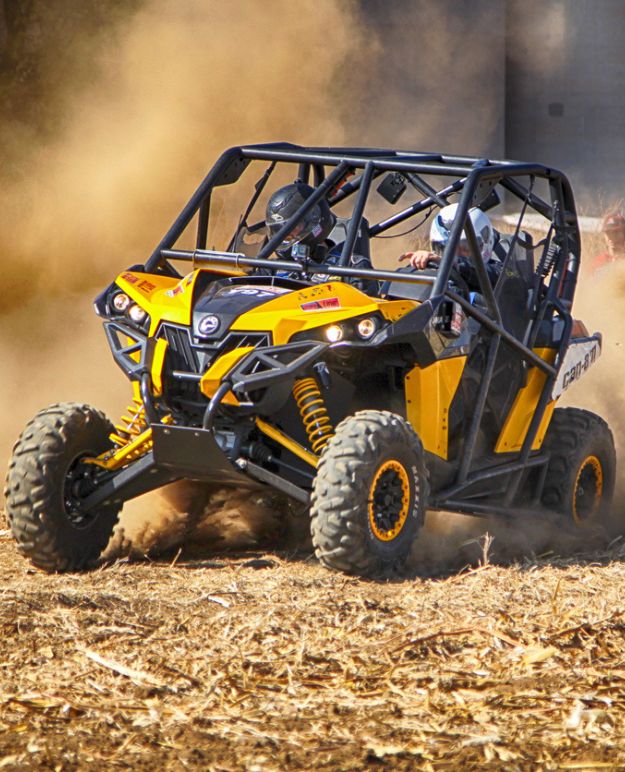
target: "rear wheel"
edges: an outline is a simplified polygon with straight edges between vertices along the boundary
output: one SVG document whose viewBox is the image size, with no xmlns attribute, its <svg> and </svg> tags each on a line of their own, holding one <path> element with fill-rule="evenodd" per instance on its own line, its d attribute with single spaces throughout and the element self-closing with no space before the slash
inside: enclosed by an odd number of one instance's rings
<svg viewBox="0 0 625 772">
<path fill-rule="evenodd" d="M 317 557 L 328 567 L 350 573 L 368 575 L 392 568 L 400 568 L 405 564 L 424 518 L 428 489 L 423 450 L 420 440 L 410 425 L 398 415 L 384 411 L 362 411 L 344 420 L 338 427 L 322 453 L 313 487 L 311 510 L 311 533 Z"/>
<path fill-rule="evenodd" d="M 543 505 L 564 517 L 568 522 L 581 527 L 599 523 L 608 524 L 610 520 L 610 509 L 614 490 L 616 461 L 613 436 L 606 422 L 598 416 L 588 411 L 575 408 L 558 408 L 554 412 L 543 446 L 551 455 L 542 494 Z"/>
<path fill-rule="evenodd" d="M 51 406 L 39 412 L 27 426 L 14 448 L 6 483 L 7 512 L 13 535 L 21 552 L 37 566 L 48 571 L 65 571 L 82 569 L 95 561 L 107 544 L 117 520 L 121 505 L 100 506 L 97 510 L 86 512 L 81 509 L 81 501 L 97 488 L 94 477 L 99 467 L 83 462 L 84 458 L 98 455 L 111 447 L 109 436 L 114 428 L 102 413 L 87 405 L 65 403 Z"/>
</svg>

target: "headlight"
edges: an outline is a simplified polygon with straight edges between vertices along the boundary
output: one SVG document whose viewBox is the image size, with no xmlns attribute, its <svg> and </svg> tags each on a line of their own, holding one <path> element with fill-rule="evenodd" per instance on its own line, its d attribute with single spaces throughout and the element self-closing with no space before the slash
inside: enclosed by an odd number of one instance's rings
<svg viewBox="0 0 625 772">
<path fill-rule="evenodd" d="M 378 328 L 378 323 L 376 319 L 372 317 L 366 317 L 358 322 L 356 327 L 358 335 L 364 340 L 368 340 L 374 335 Z"/>
<path fill-rule="evenodd" d="M 131 320 L 140 325 L 145 319 L 148 313 L 142 308 L 136 304 L 134 304 L 129 308 L 128 314 Z"/>
<path fill-rule="evenodd" d="M 334 324 L 327 327 L 324 332 L 326 339 L 331 343 L 335 343 L 340 341 L 344 338 L 344 333 L 343 329 L 340 325 Z"/>
<path fill-rule="evenodd" d="M 326 341 L 330 344 L 341 343 L 359 345 L 367 344 L 385 327 L 386 321 L 379 312 L 369 313 L 369 314 L 345 319 L 326 325 L 299 331 L 290 338 L 290 342 L 296 342 L 306 340 Z"/>
<path fill-rule="evenodd" d="M 122 292 L 113 296 L 112 303 L 113 307 L 119 312 L 123 312 L 127 309 L 131 302 L 129 296 Z"/>
</svg>

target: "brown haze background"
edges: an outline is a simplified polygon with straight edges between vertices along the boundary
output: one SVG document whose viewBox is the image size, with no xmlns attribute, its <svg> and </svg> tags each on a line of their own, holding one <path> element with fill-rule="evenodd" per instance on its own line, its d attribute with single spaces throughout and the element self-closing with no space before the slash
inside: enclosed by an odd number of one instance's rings
<svg viewBox="0 0 625 772">
<path fill-rule="evenodd" d="M 501 129 L 500 116 L 479 110 L 480 79 L 489 55 L 486 46 L 473 46 L 471 59 L 463 59 L 463 78 L 457 77 L 457 52 L 449 45 L 456 22 L 430 4 L 424 17 L 393 20 L 400 35 L 415 37 L 426 27 L 429 47 L 415 47 L 411 60 L 391 64 L 356 5 L 346 0 L 280 0 L 223 2 L 152 0 L 142 3 L 113 3 L 98 24 L 90 13 L 72 15 L 72 34 L 68 40 L 62 25 L 41 54 L 37 96 L 42 110 L 37 121 L 18 100 L 2 117 L 0 132 L 5 148 L 0 180 L 0 245 L 4 261 L 0 313 L 1 403 L 0 454 L 7 459 L 13 442 L 31 415 L 54 401 L 87 401 L 117 418 L 126 402 L 130 387 L 112 361 L 99 321 L 91 311 L 91 299 L 124 267 L 144 260 L 215 158 L 226 146 L 247 142 L 284 140 L 307 144 L 374 144 L 481 154 Z M 607 406 L 613 421 L 620 420 L 614 397 L 619 378 L 615 323 L 604 301 L 600 315 L 589 294 L 588 325 L 610 327 L 609 350 L 589 389 L 574 392 L 577 404 L 587 396 L 599 413 Z M 173 504 L 152 496 L 126 507 L 123 523 L 137 534 L 147 516 L 161 525 L 144 534 L 142 545 L 174 543 L 180 535 L 174 510 L 189 511 L 189 493 L 177 491 Z M 451 556 L 465 539 L 471 540 L 492 526 L 454 517 L 446 528 L 427 537 L 423 554 L 447 547 Z M 196 508 L 223 509 L 222 531 L 235 528 L 241 501 L 205 491 L 195 498 Z M 271 502 L 252 501 L 250 521 L 237 529 L 244 539 L 253 539 L 256 526 L 271 509 Z M 541 549 L 550 535 L 521 540 L 518 550 Z M 498 540 L 517 545 L 519 536 L 493 524 Z M 205 536 L 214 540 L 220 527 L 204 525 Z M 419 110 L 405 113 L 406 99 L 418 100 Z M 614 304 L 622 297 L 621 285 L 611 287 Z M 49 9 L 48 24 L 59 24 L 58 15 Z M 378 102 L 372 97 L 383 86 Z"/>
</svg>

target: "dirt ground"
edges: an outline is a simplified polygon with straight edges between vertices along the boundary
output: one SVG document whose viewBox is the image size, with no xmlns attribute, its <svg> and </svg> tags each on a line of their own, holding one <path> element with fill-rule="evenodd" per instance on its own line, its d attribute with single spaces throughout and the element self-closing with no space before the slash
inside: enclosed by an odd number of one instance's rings
<svg viewBox="0 0 625 772">
<path fill-rule="evenodd" d="M 192 558 L 180 552 L 151 562 L 121 559 L 86 574 L 48 575 L 34 570 L 16 551 L 8 530 L 0 531 L 0 767 L 55 769 L 147 768 L 231 770 L 323 769 L 625 769 L 625 623 L 621 584 L 625 579 L 625 547 L 621 539 L 586 553 L 580 545 L 567 557 L 549 552 L 504 557 L 501 565 L 490 561 L 498 538 L 473 541 L 473 566 L 461 567 L 468 553 L 459 553 L 455 567 L 398 579 L 366 581 L 327 571 L 305 550 L 285 552 L 196 550 Z"/>
</svg>

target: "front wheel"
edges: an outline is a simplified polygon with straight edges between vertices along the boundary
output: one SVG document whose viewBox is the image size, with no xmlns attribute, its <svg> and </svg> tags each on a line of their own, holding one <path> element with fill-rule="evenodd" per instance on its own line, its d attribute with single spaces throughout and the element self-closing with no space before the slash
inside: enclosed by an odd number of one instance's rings
<svg viewBox="0 0 625 772">
<path fill-rule="evenodd" d="M 404 566 L 423 521 L 427 503 L 428 487 L 422 444 L 409 423 L 399 416 L 390 412 L 369 410 L 359 412 L 341 422 L 322 453 L 313 487 L 311 510 L 311 534 L 317 557 L 328 567 L 354 574 L 367 575 Z"/>
<path fill-rule="evenodd" d="M 87 512 L 81 510 L 81 500 L 96 488 L 94 477 L 99 467 L 83 462 L 84 458 L 98 455 L 111 447 L 109 436 L 114 428 L 102 413 L 87 405 L 64 403 L 41 410 L 27 426 L 15 445 L 8 473 L 5 492 L 9 522 L 19 550 L 37 566 L 48 571 L 66 571 L 82 569 L 97 560 L 108 541 L 118 518 L 121 505 L 113 504 Z"/>
<path fill-rule="evenodd" d="M 608 525 L 611 518 L 610 509 L 614 490 L 616 461 L 613 436 L 606 422 L 592 412 L 575 408 L 557 408 L 554 412 L 543 446 L 551 455 L 542 492 L 542 504 L 576 526 L 582 527 L 599 523 Z"/>
</svg>

